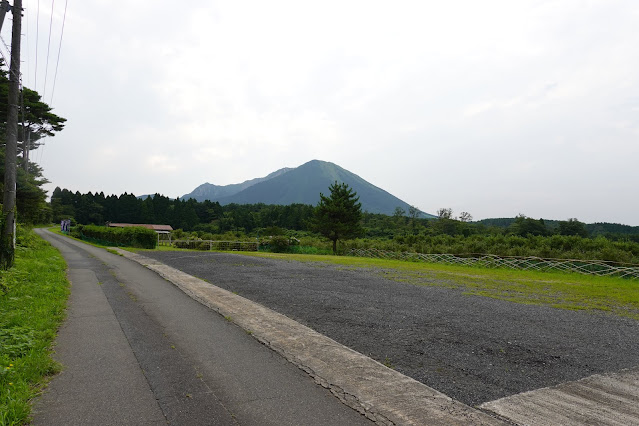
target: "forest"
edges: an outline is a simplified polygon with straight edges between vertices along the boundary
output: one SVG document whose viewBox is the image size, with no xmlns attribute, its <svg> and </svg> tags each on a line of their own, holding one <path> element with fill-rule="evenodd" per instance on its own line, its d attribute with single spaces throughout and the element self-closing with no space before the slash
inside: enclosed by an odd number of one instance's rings
<svg viewBox="0 0 639 426">
<path fill-rule="evenodd" d="M 340 242 L 341 252 L 353 248 L 375 248 L 396 251 L 412 251 L 426 253 L 478 254 L 494 254 L 504 256 L 535 256 L 549 258 L 595 259 L 628 263 L 639 263 L 639 227 L 606 223 L 585 224 L 573 218 L 563 221 L 535 219 L 520 215 L 515 218 L 490 219 L 472 222 L 469 214 L 461 215 L 462 219 L 453 217 L 451 209 L 440 209 L 437 219 L 424 219 L 398 208 L 393 216 L 363 212 L 362 223 L 363 232 L 360 238 Z M 330 252 L 330 243 L 311 231 L 310 223 L 315 210 L 314 206 L 301 204 L 281 205 L 252 204 L 248 205 L 231 204 L 222 206 L 218 202 L 172 199 L 158 194 L 141 199 L 132 194 L 112 195 L 73 192 L 57 187 L 51 197 L 52 220 L 58 223 L 63 219 L 71 219 L 73 224 L 88 224 L 103 225 L 107 222 L 170 224 L 175 230 L 174 237 L 206 240 L 215 239 L 253 240 L 286 235 L 295 246 L 289 251 L 298 251 L 305 247 L 306 252 Z"/>
</svg>

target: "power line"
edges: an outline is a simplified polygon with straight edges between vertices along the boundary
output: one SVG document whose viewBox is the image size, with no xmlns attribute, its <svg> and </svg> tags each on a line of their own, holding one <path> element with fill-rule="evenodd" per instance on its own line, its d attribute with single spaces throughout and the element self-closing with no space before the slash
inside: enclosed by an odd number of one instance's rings
<svg viewBox="0 0 639 426">
<path fill-rule="evenodd" d="M 0 50 L 0 54 L 5 62 L 5 66 L 7 66 L 9 74 L 12 72 L 10 66 L 10 61 L 7 60 L 7 58 L 1 48 Z M 11 57 L 11 50 L 10 48 L 2 36 L 0 34 L 0 40 L 3 44 L 7 51 L 9 58 Z M 19 74 L 18 80 L 20 81 L 20 85 L 22 85 L 22 73 Z"/>
<path fill-rule="evenodd" d="M 27 6 L 25 9 L 24 7 L 26 19 L 26 31 L 24 35 L 25 35 L 26 45 L 26 54 L 27 52 L 25 63 L 26 61 L 27 69 L 26 76 L 27 84 L 30 76 L 29 62 L 30 54 L 29 56 L 30 49 L 28 33 L 29 35 L 29 15 L 28 13 L 29 9 Z"/>
<path fill-rule="evenodd" d="M 0 34 L 0 39 L 7 50 L 7 52 L 11 53 L 10 52 L 10 48 L 2 36 Z"/>
<path fill-rule="evenodd" d="M 61 51 L 62 42 L 66 17 L 67 8 L 68 0 L 65 0 L 65 5 L 62 24 L 61 33 L 58 52 L 56 63 L 55 74 L 54 73 L 53 86 L 51 96 L 50 104 L 52 104 L 54 95 L 58 69 Z"/>
<path fill-rule="evenodd" d="M 23 153 L 23 164 L 24 170 L 28 175 L 29 169 L 28 167 L 29 163 L 29 153 L 30 147 L 29 138 L 27 137 L 27 133 L 25 123 L 24 93 L 24 87 L 22 79 L 22 72 L 20 75 L 20 109 L 22 117 L 22 131 Z M 31 130 L 29 127 L 29 136 Z"/>
<path fill-rule="evenodd" d="M 34 90 L 38 91 L 37 90 L 37 82 L 38 60 L 38 55 L 39 33 L 39 27 L 40 5 L 40 0 L 38 0 L 36 24 L 36 41 L 35 62 L 34 83 Z"/>
<path fill-rule="evenodd" d="M 5 55 L 3 50 L 1 48 L 0 50 L 0 54 L 4 60 L 5 64 L 5 66 L 9 67 L 10 62 L 8 60 L 7 62 L 7 57 Z M 7 50 L 8 55 L 10 56 L 10 49 L 7 44 L 3 37 L 0 34 L 0 39 Z"/>
<path fill-rule="evenodd" d="M 43 154 L 45 145 L 43 140 L 47 138 L 45 137 L 41 139 L 41 142 L 39 146 L 38 147 L 37 151 L 39 155 L 39 161 L 36 163 L 38 164 L 42 167 L 43 166 L 42 161 L 43 163 Z"/>
<path fill-rule="evenodd" d="M 45 78 L 43 92 L 42 97 L 44 98 L 46 91 L 47 80 L 48 72 L 48 68 L 50 49 L 51 36 L 52 32 L 53 13 L 55 1 L 56 0 L 52 0 L 52 4 L 50 22 L 49 32 L 48 39 L 48 43 L 46 60 L 45 71 Z"/>
</svg>

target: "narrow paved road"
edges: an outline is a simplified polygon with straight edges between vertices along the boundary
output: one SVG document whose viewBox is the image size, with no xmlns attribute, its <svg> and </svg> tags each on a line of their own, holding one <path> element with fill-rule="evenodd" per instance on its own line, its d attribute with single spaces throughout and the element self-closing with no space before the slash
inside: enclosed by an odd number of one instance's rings
<svg viewBox="0 0 639 426">
<path fill-rule="evenodd" d="M 142 266 L 103 250 L 44 231 L 36 231 L 59 249 L 67 261 L 72 288 L 67 319 L 60 331 L 56 348 L 56 357 L 64 366 L 63 372 L 53 380 L 44 395 L 35 403 L 33 425 L 197 424 L 234 425 L 357 425 L 372 424 L 369 420 L 341 403 L 325 389 L 315 384 L 307 375 L 224 318 L 190 298 L 174 286 Z"/>
</svg>

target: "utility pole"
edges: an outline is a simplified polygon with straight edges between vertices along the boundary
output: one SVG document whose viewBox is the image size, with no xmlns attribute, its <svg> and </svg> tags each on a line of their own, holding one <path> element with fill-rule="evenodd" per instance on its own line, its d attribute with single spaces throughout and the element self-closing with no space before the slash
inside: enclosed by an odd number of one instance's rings
<svg viewBox="0 0 639 426">
<path fill-rule="evenodd" d="M 9 75 L 8 106 L 7 131 L 5 158 L 5 168 L 2 222 L 3 227 L 0 251 L 0 267 L 7 269 L 13 266 L 14 260 L 16 220 L 16 175 L 18 115 L 20 62 L 21 29 L 22 7 L 22 0 L 14 0 L 14 4 L 12 9 L 13 15 L 11 50 L 11 59 Z"/>
</svg>

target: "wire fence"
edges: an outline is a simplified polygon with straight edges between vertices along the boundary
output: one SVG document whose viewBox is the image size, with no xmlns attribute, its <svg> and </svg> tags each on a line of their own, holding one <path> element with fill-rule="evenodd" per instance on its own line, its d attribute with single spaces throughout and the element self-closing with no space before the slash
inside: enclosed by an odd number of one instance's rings
<svg viewBox="0 0 639 426">
<path fill-rule="evenodd" d="M 372 258 L 412 261 L 419 261 L 431 263 L 483 267 L 488 268 L 504 268 L 517 270 L 550 271 L 572 272 L 589 275 L 622 277 L 626 278 L 639 279 L 639 264 L 626 264 L 596 260 L 550 259 L 534 257 L 505 257 L 493 255 L 479 254 L 458 255 L 450 254 L 432 254 L 401 252 L 396 252 L 374 249 L 352 249 L 345 254 L 353 256 Z"/>
<path fill-rule="evenodd" d="M 176 240 L 168 241 L 160 241 L 160 245 L 168 245 L 184 249 L 189 249 L 209 251 L 213 250 L 224 251 L 258 251 L 259 245 L 257 241 L 253 242 L 231 241 L 201 240 Z"/>
</svg>

